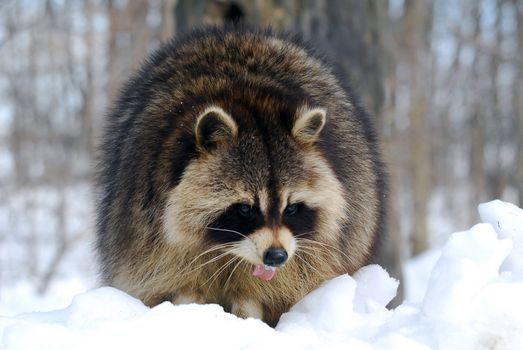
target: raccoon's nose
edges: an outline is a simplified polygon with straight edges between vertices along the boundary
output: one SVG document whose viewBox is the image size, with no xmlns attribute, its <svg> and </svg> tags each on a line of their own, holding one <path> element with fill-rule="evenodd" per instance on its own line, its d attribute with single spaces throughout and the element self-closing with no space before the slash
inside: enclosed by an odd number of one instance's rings
<svg viewBox="0 0 523 350">
<path fill-rule="evenodd" d="M 287 261 L 288 255 L 285 249 L 277 248 L 270 248 L 265 251 L 263 258 L 263 261 L 265 265 L 274 267 L 278 267 L 282 265 Z"/>
</svg>

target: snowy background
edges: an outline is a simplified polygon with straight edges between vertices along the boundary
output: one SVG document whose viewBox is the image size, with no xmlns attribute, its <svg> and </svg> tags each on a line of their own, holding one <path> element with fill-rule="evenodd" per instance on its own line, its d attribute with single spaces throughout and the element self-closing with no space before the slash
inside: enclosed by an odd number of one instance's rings
<svg viewBox="0 0 523 350">
<path fill-rule="evenodd" d="M 290 349 L 495 349 L 523 349 L 523 216 L 523 210 L 509 203 L 495 201 L 480 205 L 479 210 L 483 222 L 466 231 L 452 234 L 440 252 L 429 252 L 408 264 L 407 275 L 411 287 L 407 289 L 407 300 L 391 311 L 385 307 L 396 293 L 398 283 L 379 265 L 370 265 L 362 268 L 353 276 L 343 275 L 329 281 L 308 295 L 281 318 L 275 330 L 255 318 L 244 320 L 224 312 L 219 305 L 184 305 L 174 306 L 168 301 L 150 309 L 121 291 L 108 287 L 99 288 L 75 296 L 70 304 L 67 298 L 60 299 L 38 300 L 28 308 L 56 308 L 59 303 L 69 304 L 67 307 L 47 312 L 30 312 L 14 316 L 0 318 L 0 344 L 3 349 L 75 349 L 112 348 L 139 349 L 147 348 L 164 349 L 178 348 L 251 349 L 281 348 Z M 63 288 L 71 290 L 80 287 L 73 283 Z M 428 282 L 425 276 L 425 271 L 430 271 Z"/>
</svg>

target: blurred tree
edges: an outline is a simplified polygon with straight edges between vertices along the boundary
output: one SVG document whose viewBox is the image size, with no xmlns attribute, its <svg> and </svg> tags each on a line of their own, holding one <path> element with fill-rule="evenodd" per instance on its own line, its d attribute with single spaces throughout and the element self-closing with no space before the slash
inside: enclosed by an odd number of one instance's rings
<svg viewBox="0 0 523 350">
<path fill-rule="evenodd" d="M 481 64 L 482 55 L 479 47 L 474 47 L 474 56 L 471 67 L 471 82 L 472 82 L 470 94 L 470 103 L 472 107 L 470 111 L 468 132 L 470 132 L 469 155 L 469 176 L 472 183 L 472 187 L 470 204 L 480 203 L 482 196 L 485 192 L 486 178 L 484 156 L 486 145 L 485 114 L 487 111 L 487 104 L 490 99 L 483 98 L 480 92 L 483 87 L 482 81 Z M 472 5 L 471 14 L 473 26 L 472 36 L 471 38 L 473 42 L 479 42 L 482 35 L 481 28 L 482 15 L 480 8 L 481 3 L 477 2 Z"/>
<path fill-rule="evenodd" d="M 409 0 L 405 3 L 404 33 L 405 61 L 409 79 L 409 90 L 410 94 L 408 115 L 409 123 L 410 176 L 412 185 L 412 231 L 411 235 L 412 245 L 412 254 L 417 255 L 428 248 L 427 210 L 431 192 L 430 159 L 431 146 L 428 131 L 427 114 L 431 85 L 426 83 L 426 77 L 430 75 L 431 64 L 430 49 L 430 37 L 432 25 L 431 5 L 425 1 Z"/>
<path fill-rule="evenodd" d="M 38 287 L 39 292 L 44 293 L 57 274 L 66 252 L 71 250 L 85 231 L 71 230 L 67 195 L 71 188 L 86 182 L 91 172 L 91 159 L 94 148 L 93 126 L 97 109 L 96 89 L 99 88 L 95 61 L 97 44 L 93 19 L 96 6 L 91 2 L 80 3 L 68 2 L 61 4 L 50 0 L 44 2 L 27 4 L 17 1 L 2 3 L 0 34 L 7 28 L 7 34 L 0 47 L 0 98 L 5 106 L 0 113 L 0 122 L 9 127 L 9 133 L 0 132 L 7 137 L 7 147 L 0 148 L 0 173 L 6 172 L 9 176 L 5 186 L 10 198 L 7 204 L 0 206 L 0 216 L 10 218 L 8 236 L 3 242 L 8 248 L 6 254 L 0 255 L 0 267 L 9 278 L 16 274 L 28 276 Z M 82 28 L 74 27 L 79 19 L 85 20 Z M 13 172 L 8 171 L 9 159 L 13 160 Z"/>
<path fill-rule="evenodd" d="M 516 169 L 514 179 L 514 184 L 519 193 L 519 202 L 520 206 L 523 206 L 523 1 L 513 0 L 514 11 L 516 15 L 517 45 L 517 60 L 516 75 L 513 101 L 516 123 L 515 121 L 516 141 L 517 146 L 516 149 Z"/>
<path fill-rule="evenodd" d="M 149 12 L 149 2 L 145 0 L 128 1 L 126 2 L 111 0 L 107 0 L 107 11 L 109 19 L 108 71 L 109 75 L 108 80 L 108 90 L 110 101 L 114 101 L 122 84 L 132 71 L 137 68 L 150 50 L 148 44 L 151 40 L 152 35 L 149 27 L 147 24 L 147 16 Z"/>
</svg>

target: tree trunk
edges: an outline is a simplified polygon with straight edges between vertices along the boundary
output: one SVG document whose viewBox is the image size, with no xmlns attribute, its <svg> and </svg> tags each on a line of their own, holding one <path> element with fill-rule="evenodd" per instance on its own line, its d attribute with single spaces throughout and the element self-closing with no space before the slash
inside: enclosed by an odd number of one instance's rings
<svg viewBox="0 0 523 350">
<path fill-rule="evenodd" d="M 148 54 L 149 44 L 149 40 L 152 35 L 147 25 L 147 16 L 149 8 L 148 0 L 137 0 L 129 1 L 123 6 L 119 1 L 107 0 L 107 6 L 109 25 L 108 72 L 109 73 L 108 86 L 109 101 L 114 101 L 120 89 L 125 78 L 129 77 L 133 70 L 137 68 Z"/>
<path fill-rule="evenodd" d="M 412 255 L 417 255 L 426 250 L 429 244 L 427 218 L 428 212 L 427 210 L 431 192 L 430 149 L 431 148 L 427 122 L 427 91 L 426 77 L 429 70 L 427 63 L 430 59 L 430 43 L 428 39 L 431 31 L 431 10 L 425 1 L 412 0 L 406 2 L 404 23 L 405 29 L 405 50 L 409 73 L 409 82 L 410 104 L 408 115 L 409 124 L 410 176 L 412 180 L 412 226 L 411 230 L 412 248 Z"/>
<path fill-rule="evenodd" d="M 485 165 L 484 156 L 486 140 L 485 127 L 485 118 L 484 114 L 485 108 L 481 94 L 482 82 L 480 78 L 480 70 L 479 63 L 481 52 L 478 46 L 475 50 L 472 66 L 472 80 L 473 84 L 471 100 L 472 100 L 472 113 L 470 117 L 470 165 L 469 174 L 472 184 L 472 199 L 469 207 L 474 208 L 482 201 L 482 195 L 485 191 L 486 186 L 485 175 Z M 473 38 L 473 42 L 479 42 L 481 35 L 481 23 L 480 4 L 476 3 L 473 8 L 472 14 L 474 26 Z"/>
<path fill-rule="evenodd" d="M 517 151 L 516 160 L 517 158 L 514 184 L 518 191 L 519 206 L 523 206 L 523 5 L 521 1 L 514 0 L 513 4 L 516 10 L 517 31 L 518 53 L 517 57 L 519 57 L 517 69 L 517 77 L 515 81 L 515 91 L 513 100 L 516 117 L 515 127 L 516 133 L 516 153 Z"/>
</svg>

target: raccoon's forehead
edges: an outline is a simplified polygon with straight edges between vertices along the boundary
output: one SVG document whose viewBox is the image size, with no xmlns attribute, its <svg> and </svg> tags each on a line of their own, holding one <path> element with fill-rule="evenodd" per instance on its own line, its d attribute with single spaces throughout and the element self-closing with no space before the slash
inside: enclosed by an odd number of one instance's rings
<svg viewBox="0 0 523 350">
<path fill-rule="evenodd" d="M 308 144 L 304 145 L 296 139 L 295 130 L 296 120 L 303 115 L 304 107 L 308 105 L 304 99 L 290 96 L 285 102 L 280 96 L 266 96 L 258 94 L 253 98 L 249 99 L 244 96 L 246 92 L 240 97 L 214 101 L 213 105 L 207 105 L 195 111 L 197 115 L 195 129 L 198 150 L 196 162 L 202 165 L 201 169 L 205 168 L 212 169 L 212 181 L 208 181 L 206 187 L 217 193 L 228 194 L 233 189 L 250 202 L 256 202 L 265 193 L 274 200 L 281 195 L 283 189 L 292 189 L 295 184 L 309 181 L 317 175 L 303 161 L 313 153 L 321 159 L 321 154 Z"/>
<path fill-rule="evenodd" d="M 254 193 L 269 185 L 278 187 L 285 186 L 301 177 L 306 169 L 304 169 L 301 155 L 299 150 L 289 137 L 281 129 L 274 127 L 268 135 L 255 129 L 245 130 L 240 129 L 238 141 L 230 147 L 227 151 L 220 155 L 220 160 L 222 175 L 230 178 L 230 180 L 243 182 L 246 187 L 246 189 Z"/>
</svg>

